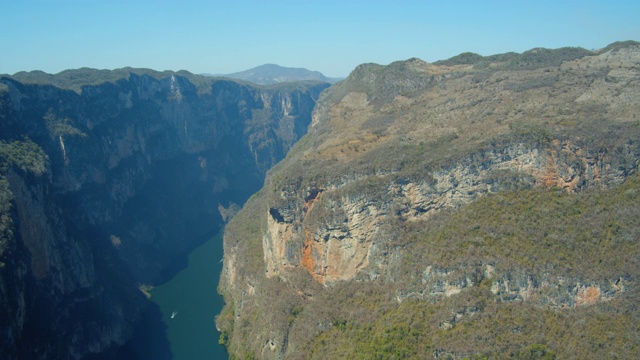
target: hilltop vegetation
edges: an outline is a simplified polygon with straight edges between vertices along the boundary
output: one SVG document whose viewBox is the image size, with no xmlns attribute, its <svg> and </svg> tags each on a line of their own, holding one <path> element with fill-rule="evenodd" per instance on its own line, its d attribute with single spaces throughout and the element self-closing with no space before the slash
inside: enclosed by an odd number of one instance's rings
<svg viewBox="0 0 640 360">
<path fill-rule="evenodd" d="M 640 356 L 638 300 L 640 187 L 640 106 L 636 100 L 640 95 L 640 43 L 624 41 L 594 52 L 579 48 L 541 49 L 485 57 L 469 52 L 433 65 L 414 58 L 386 65 L 362 64 L 344 81 L 326 90 L 318 103 L 309 133 L 294 146 L 285 160 L 271 170 L 263 188 L 228 225 L 225 236 L 225 267 L 220 289 L 228 303 L 216 322 L 231 353 L 239 358 L 496 358 L 635 358 Z"/>
<path fill-rule="evenodd" d="M 551 66 L 559 66 L 562 62 L 574 60 L 582 58 L 586 56 L 593 56 L 627 47 L 640 45 L 640 43 L 633 41 L 622 41 L 612 43 L 602 49 L 592 51 L 577 47 L 565 47 L 556 49 L 536 48 L 520 54 L 514 52 L 485 56 L 469 52 L 462 53 L 451 58 L 434 62 L 434 65 L 454 66 L 455 65 L 466 65 L 487 66 L 490 64 L 495 64 L 499 67 L 510 69 L 533 69 Z"/>
<path fill-rule="evenodd" d="M 51 74 L 41 71 L 19 72 L 10 76 L 4 75 L 25 84 L 46 85 L 50 85 L 58 88 L 72 90 L 79 94 L 81 93 L 84 86 L 92 85 L 93 86 L 108 83 L 115 83 L 121 80 L 129 80 L 130 76 L 147 76 L 157 80 L 170 81 L 172 75 L 178 76 L 187 79 L 190 86 L 195 86 L 196 91 L 200 94 L 207 93 L 211 93 L 211 88 L 212 84 L 221 78 L 193 74 L 185 70 L 175 71 L 166 70 L 162 72 L 150 69 L 125 67 L 123 68 L 112 70 L 85 68 L 65 70 L 56 74 Z M 271 88 L 276 88 L 280 86 L 291 86 L 291 83 L 301 80 L 297 79 L 281 84 L 277 83 L 271 84 Z M 306 84 L 319 83 L 323 81 L 319 79 L 306 80 Z M 0 86 L 7 88 L 5 84 L 0 84 Z"/>
</svg>

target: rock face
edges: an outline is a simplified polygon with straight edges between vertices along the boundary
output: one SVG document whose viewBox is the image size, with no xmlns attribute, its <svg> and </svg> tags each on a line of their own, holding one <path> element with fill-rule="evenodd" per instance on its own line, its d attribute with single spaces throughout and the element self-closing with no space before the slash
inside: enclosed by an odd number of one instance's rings
<svg viewBox="0 0 640 360">
<path fill-rule="evenodd" d="M 282 157 L 306 131 L 316 99 L 328 83 L 303 83 L 264 88 L 181 73 L 162 73 L 131 69 L 108 72 L 80 69 L 53 76 L 30 72 L 0 79 L 0 213 L 2 220 L 0 251 L 0 356 L 4 359 L 84 358 L 97 355 L 109 358 L 129 337 L 147 302 L 142 290 L 164 279 L 187 252 L 220 228 L 224 220 L 261 185 L 266 171 Z"/>
<path fill-rule="evenodd" d="M 542 353 L 576 354 L 573 347 L 568 352 L 539 330 L 527 330 L 501 345 L 494 335 L 487 342 L 452 344 L 458 333 L 473 338 L 476 325 L 500 327 L 487 311 L 531 307 L 536 314 L 549 314 L 575 308 L 572 319 L 596 327 L 588 317 L 589 306 L 625 312 L 637 285 L 638 251 L 636 221 L 630 217 L 638 208 L 625 196 L 635 192 L 640 155 L 639 107 L 640 89 L 640 46 L 634 42 L 614 44 L 596 53 L 574 48 L 553 50 L 537 49 L 521 54 L 487 57 L 463 56 L 436 65 L 413 59 L 384 66 L 361 64 L 345 81 L 326 90 L 316 108 L 309 133 L 297 144 L 284 161 L 272 169 L 264 187 L 228 226 L 225 238 L 225 263 L 220 287 L 228 304 L 218 320 L 231 353 L 266 358 L 328 358 L 350 354 L 367 357 L 455 357 L 508 354 L 519 357 L 521 349 L 542 349 L 534 341 L 543 341 Z M 410 336 L 397 334 L 389 315 L 410 307 L 402 313 L 413 320 L 432 314 L 427 322 L 440 324 Z M 620 195 L 617 225 L 603 204 Z M 441 331 L 453 331 L 460 322 L 464 329 L 439 342 Z M 438 315 L 446 306 L 457 306 L 452 317 Z M 624 226 L 616 235 L 602 230 L 611 226 Z M 271 300 L 267 309 L 264 298 L 277 292 L 280 301 Z M 637 330 L 618 334 L 632 342 Z M 634 349 L 626 348 L 620 353 L 634 358 Z M 569 335 L 571 346 L 585 345 Z M 637 316 L 624 318 L 637 326 Z M 611 256 L 625 259 L 610 262 Z"/>
<path fill-rule="evenodd" d="M 476 153 L 458 163 L 450 164 L 444 169 L 438 169 L 429 174 L 428 180 L 409 181 L 405 179 L 388 181 L 380 195 L 385 202 L 365 196 L 351 195 L 332 196 L 353 182 L 322 188 L 310 187 L 302 198 L 299 193 L 284 193 L 280 196 L 289 204 L 284 208 L 270 208 L 267 217 L 267 230 L 263 242 L 267 277 L 280 275 L 285 267 L 303 266 L 320 282 L 352 279 L 358 271 L 368 267 L 371 247 L 375 242 L 378 229 L 393 216 L 398 215 L 405 221 L 416 221 L 425 220 L 436 211 L 448 208 L 456 208 L 473 201 L 479 197 L 500 190 L 504 185 L 495 179 L 495 175 L 503 171 L 512 172 L 517 179 L 529 186 L 553 186 L 572 192 L 591 186 L 605 187 L 621 183 L 633 168 L 610 168 L 609 159 L 597 155 L 578 158 L 577 153 L 584 153 L 583 149 L 576 148 L 555 140 L 552 149 L 538 149 L 519 143 L 499 149 Z M 634 165 L 640 153 L 635 147 L 625 160 Z M 327 194 L 327 200 L 322 199 L 323 193 Z M 389 178 L 388 174 L 378 176 Z M 563 153 L 558 158 L 557 152 Z"/>
</svg>

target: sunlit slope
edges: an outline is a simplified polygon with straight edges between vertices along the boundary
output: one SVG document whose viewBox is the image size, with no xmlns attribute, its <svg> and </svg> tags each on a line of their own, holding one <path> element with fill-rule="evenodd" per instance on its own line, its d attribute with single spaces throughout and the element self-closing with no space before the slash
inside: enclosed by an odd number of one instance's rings
<svg viewBox="0 0 640 360">
<path fill-rule="evenodd" d="M 467 54 L 431 65 L 416 58 L 386 65 L 362 64 L 344 81 L 326 90 L 317 105 L 309 132 L 271 172 L 263 189 L 255 195 L 226 229 L 224 269 L 220 288 L 228 304 L 217 322 L 232 353 L 260 358 L 382 358 L 473 357 L 637 357 L 639 320 L 637 312 L 638 234 L 637 171 L 640 160 L 640 47 L 628 41 L 593 52 L 578 48 L 546 49 L 484 57 Z"/>
</svg>

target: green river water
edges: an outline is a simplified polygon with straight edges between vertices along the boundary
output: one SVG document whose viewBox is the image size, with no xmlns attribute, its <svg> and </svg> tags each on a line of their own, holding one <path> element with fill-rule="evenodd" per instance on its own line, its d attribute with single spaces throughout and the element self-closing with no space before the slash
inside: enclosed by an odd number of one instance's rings
<svg viewBox="0 0 640 360">
<path fill-rule="evenodd" d="M 162 314 L 162 320 L 166 326 L 166 330 L 173 359 L 180 360 L 228 359 L 228 355 L 224 346 L 218 344 L 219 334 L 215 326 L 214 318 L 221 310 L 224 303 L 221 297 L 217 293 L 216 289 L 222 267 L 222 232 L 194 250 L 188 257 L 188 266 L 165 284 L 157 287 L 152 291 L 152 301 L 157 304 Z"/>
</svg>

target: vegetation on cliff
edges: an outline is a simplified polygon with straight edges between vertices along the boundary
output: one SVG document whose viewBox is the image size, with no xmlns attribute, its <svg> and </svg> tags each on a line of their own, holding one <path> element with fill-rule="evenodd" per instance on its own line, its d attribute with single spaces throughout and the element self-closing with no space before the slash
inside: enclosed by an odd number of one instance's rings
<svg viewBox="0 0 640 360">
<path fill-rule="evenodd" d="M 32 358 L 115 358 L 119 347 L 129 340 L 148 303 L 148 287 L 138 284 L 156 284 L 175 274 L 188 252 L 218 230 L 239 205 L 261 186 L 265 173 L 306 131 L 315 102 L 327 83 L 307 82 L 259 87 L 243 82 L 204 77 L 182 72 L 160 72 L 128 68 L 111 71 L 90 69 L 69 70 L 53 75 L 37 72 L 0 76 L 0 328 L 0 355 L 3 359 Z M 153 334 L 162 337 L 162 328 Z"/>
<path fill-rule="evenodd" d="M 131 76 L 147 76 L 156 80 L 162 80 L 167 81 L 172 76 L 178 76 L 185 79 L 197 89 L 198 93 L 211 93 L 211 88 L 212 84 L 221 78 L 193 74 L 185 70 L 175 71 L 164 70 L 163 72 L 150 69 L 126 67 L 112 70 L 87 68 L 73 69 L 65 70 L 56 74 L 51 74 L 36 70 L 27 72 L 23 71 L 6 77 L 10 77 L 24 84 L 45 85 L 50 85 L 62 89 L 72 90 L 80 94 L 85 86 L 95 86 L 107 83 L 115 84 L 119 81 L 128 81 Z M 300 84 L 316 84 L 327 83 L 321 79 L 313 79 L 293 81 L 281 83 L 270 83 L 261 85 L 268 85 L 272 88 L 296 87 L 300 88 Z M 6 85 L 0 83 L 0 91 L 6 90 Z M 240 82 L 244 79 L 240 78 L 236 81 Z"/>
<path fill-rule="evenodd" d="M 14 198 L 9 182 L 6 178 L 6 174 L 11 167 L 24 173 L 30 173 L 37 176 L 42 175 L 46 170 L 49 161 L 47 156 L 38 145 L 33 143 L 30 139 L 26 138 L 20 141 L 5 142 L 0 140 L 0 268 L 4 267 L 5 263 L 3 261 L 5 251 L 13 240 L 14 234 L 14 225 L 13 216 L 11 211 Z"/>
<path fill-rule="evenodd" d="M 225 237 L 225 264 L 220 289 L 228 303 L 217 321 L 230 352 L 239 358 L 496 358 L 637 357 L 640 319 L 637 312 L 640 228 L 638 203 L 640 152 L 640 108 L 636 100 L 640 94 L 640 46 L 625 41 L 595 52 L 577 48 L 543 49 L 485 57 L 469 53 L 432 65 L 415 58 L 385 66 L 371 64 L 359 65 L 345 81 L 326 90 L 318 103 L 309 132 L 289 153 L 286 159 L 271 170 L 264 187 L 228 225 Z"/>
</svg>

